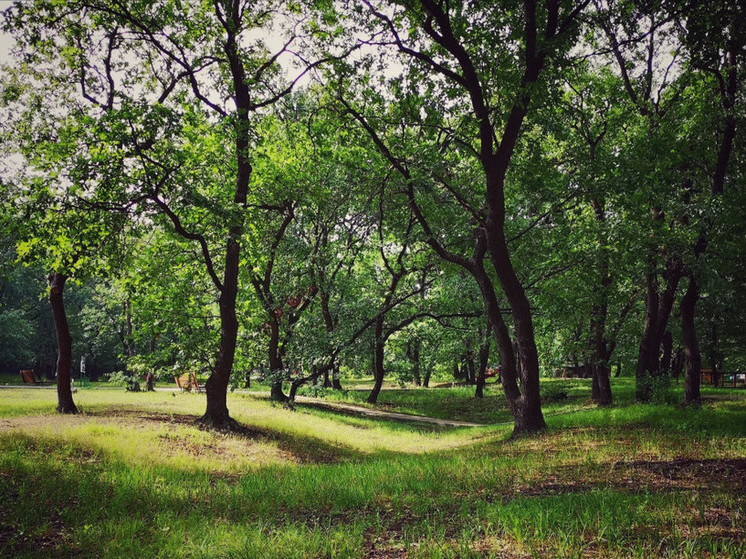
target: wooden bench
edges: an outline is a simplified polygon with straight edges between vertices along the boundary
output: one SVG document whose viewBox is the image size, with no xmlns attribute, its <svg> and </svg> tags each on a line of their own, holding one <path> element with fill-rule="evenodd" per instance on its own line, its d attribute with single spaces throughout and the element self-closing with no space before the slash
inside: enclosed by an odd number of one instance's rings
<svg viewBox="0 0 746 559">
<path fill-rule="evenodd" d="M 20 370 L 20 374 L 23 380 L 24 384 L 27 384 L 41 386 L 46 386 L 52 383 L 48 382 L 45 382 L 38 379 L 35 374 L 34 370 Z"/>
<path fill-rule="evenodd" d="M 701 369 L 701 384 L 704 385 L 708 384 L 713 386 L 737 388 L 739 385 L 746 386 L 746 372 L 738 371 L 714 371 L 711 369 Z"/>
<path fill-rule="evenodd" d="M 37 380 L 35 376 L 34 370 L 20 370 L 20 374 L 23 380 L 24 384 L 37 384 Z"/>
<path fill-rule="evenodd" d="M 195 373 L 186 373 L 182 375 L 173 377 L 178 387 L 183 391 L 193 391 L 200 392 L 203 390 L 200 386 Z"/>
</svg>

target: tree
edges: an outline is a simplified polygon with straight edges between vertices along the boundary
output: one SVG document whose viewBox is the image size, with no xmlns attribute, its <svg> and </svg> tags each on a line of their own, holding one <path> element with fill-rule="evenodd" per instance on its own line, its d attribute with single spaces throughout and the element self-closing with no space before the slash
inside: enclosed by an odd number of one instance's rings
<svg viewBox="0 0 746 559">
<path fill-rule="evenodd" d="M 233 425 L 226 405 L 226 393 L 235 356 L 238 327 L 236 312 L 241 244 L 250 194 L 253 117 L 290 93 L 299 77 L 322 62 L 305 63 L 300 56 L 301 68 L 293 81 L 284 80 L 280 59 L 293 57 L 291 45 L 299 42 L 305 14 L 299 14 L 297 4 L 283 9 L 280 3 L 263 2 L 261 7 L 230 0 L 206 4 L 159 2 L 103 2 L 84 0 L 62 4 L 40 0 L 32 6 L 18 2 L 9 12 L 8 29 L 25 39 L 28 53 L 33 50 L 37 59 L 55 60 L 58 52 L 66 53 L 58 73 L 69 83 L 77 84 L 79 96 L 90 102 L 91 110 L 99 110 L 101 119 L 122 127 L 130 134 L 120 133 L 119 144 L 122 154 L 117 158 L 126 168 L 134 165 L 141 169 L 135 197 L 120 204 L 141 203 L 156 209 L 169 220 L 174 231 L 199 246 L 206 272 L 217 290 L 220 321 L 220 342 L 212 373 L 206 385 L 207 405 L 203 422 L 219 427 Z M 234 182 L 231 190 L 219 184 L 207 189 L 212 197 L 202 207 L 223 218 L 225 237 L 220 250 L 202 232 L 191 230 L 164 197 L 163 192 L 206 196 L 203 192 L 177 188 L 179 179 L 190 178 L 185 187 L 196 183 L 173 153 L 153 149 L 164 134 L 184 133 L 186 128 L 170 125 L 189 112 L 227 133 L 233 146 L 226 172 Z M 283 43 L 273 52 L 255 32 L 261 30 L 269 37 L 272 26 L 282 26 Z M 186 153 L 191 138 L 183 136 L 170 139 Z"/>
<path fill-rule="evenodd" d="M 439 235 L 433 231 L 417 200 L 418 180 L 404 157 L 385 141 L 381 129 L 347 103 L 348 109 L 354 112 L 381 150 L 409 184 L 410 204 L 430 244 L 439 255 L 469 271 L 478 283 L 501 353 L 503 385 L 515 419 L 514 433 L 531 432 L 545 428 L 539 397 L 539 369 L 530 304 L 512 261 L 505 233 L 506 218 L 505 185 L 512 156 L 532 99 L 541 89 L 540 77 L 546 66 L 566 48 L 579 14 L 585 6 L 583 2 L 566 11 L 556 1 L 544 4 L 528 1 L 514 11 L 502 6 L 455 6 L 423 0 L 398 4 L 393 11 L 366 2 L 371 14 L 381 23 L 385 36 L 377 42 L 390 45 L 417 65 L 410 73 L 409 90 L 421 88 L 429 98 L 437 92 L 445 99 L 442 106 L 451 121 L 437 126 L 445 134 L 452 134 L 442 145 L 443 151 L 459 149 L 480 166 L 485 187 L 482 204 L 466 204 L 467 197 L 452 189 L 450 202 L 463 207 L 478 225 L 477 248 L 471 260 L 451 253 L 439 242 Z M 493 285 L 481 264 L 487 255 L 511 307 L 521 382 L 519 387 L 508 332 L 500 314 Z M 494 39 L 497 35 L 502 38 L 496 46 Z M 519 60 L 514 55 L 515 51 L 522 52 Z"/>
</svg>

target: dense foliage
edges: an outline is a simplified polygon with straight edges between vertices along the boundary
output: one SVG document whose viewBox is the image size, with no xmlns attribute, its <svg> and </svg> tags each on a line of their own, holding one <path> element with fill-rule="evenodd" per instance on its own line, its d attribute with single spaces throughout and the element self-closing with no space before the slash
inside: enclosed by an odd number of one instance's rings
<svg viewBox="0 0 746 559">
<path fill-rule="evenodd" d="M 334 3 L 146 2 L 38 0 L 14 4 L 5 11 L 4 31 L 16 40 L 10 63 L 3 68 L 0 96 L 3 260 L 0 269 L 0 370 L 33 368 L 42 376 L 55 376 L 53 318 L 42 299 L 59 291 L 55 278 L 69 278 L 65 299 L 71 341 L 65 368 L 85 355 L 91 375 L 123 369 L 128 374 L 197 372 L 209 376 L 206 421 L 223 425 L 229 418 L 224 396 L 229 386 L 245 386 L 250 374 L 270 380 L 274 399 L 286 400 L 301 384 L 323 379 L 338 388 L 340 376 L 373 375 L 378 391 L 385 376 L 426 386 L 431 377 L 483 384 L 487 369 L 497 367 L 519 432 L 542 429 L 538 376 L 577 374 L 593 378 L 593 399 L 602 406 L 612 403 L 610 375 L 636 373 L 639 399 L 650 399 L 651 377 L 686 376 L 686 403 L 698 403 L 700 368 L 730 371 L 746 368 L 743 322 L 746 318 L 744 95 L 746 16 L 739 2 L 470 2 L 411 1 Z"/>
</svg>

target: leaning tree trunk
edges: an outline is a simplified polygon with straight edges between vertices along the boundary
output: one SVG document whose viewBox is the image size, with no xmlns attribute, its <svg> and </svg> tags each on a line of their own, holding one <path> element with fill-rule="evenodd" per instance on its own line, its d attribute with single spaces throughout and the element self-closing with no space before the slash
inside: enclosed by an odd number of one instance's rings
<svg viewBox="0 0 746 559">
<path fill-rule="evenodd" d="M 73 400 L 72 393 L 70 373 L 72 361 L 72 344 L 68 321 L 67 320 L 63 295 L 67 275 L 54 272 L 49 274 L 48 278 L 50 289 L 49 298 L 54 321 L 58 346 L 57 367 L 57 388 L 58 402 L 57 411 L 66 414 L 77 414 L 78 410 Z"/>
<path fill-rule="evenodd" d="M 500 228 L 491 235 L 490 252 L 493 264 L 506 296 L 510 304 L 513 318 L 515 338 L 517 345 L 517 367 L 521 382 L 521 397 L 513 402 L 514 420 L 514 434 L 533 433 L 545 429 L 546 425 L 541 408 L 539 377 L 539 364 L 532 318 L 529 301 L 512 264 L 504 235 L 504 230 Z"/>
<path fill-rule="evenodd" d="M 514 419 L 514 429 L 513 434 L 518 434 L 526 431 L 523 419 L 523 408 L 524 402 L 518 383 L 518 374 L 516 359 L 510 334 L 504 321 L 496 298 L 494 286 L 480 261 L 478 261 L 471 271 L 476 281 L 483 299 L 489 322 L 497 343 L 500 360 L 500 380 Z"/>
</svg>

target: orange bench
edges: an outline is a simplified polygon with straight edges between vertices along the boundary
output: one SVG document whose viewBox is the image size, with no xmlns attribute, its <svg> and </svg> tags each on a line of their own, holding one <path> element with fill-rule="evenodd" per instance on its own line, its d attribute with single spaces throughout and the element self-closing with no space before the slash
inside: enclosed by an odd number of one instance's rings
<svg viewBox="0 0 746 559">
<path fill-rule="evenodd" d="M 192 372 L 193 373 L 186 373 L 182 375 L 173 377 L 178 387 L 183 391 L 192 391 L 201 392 L 202 390 L 197 379 L 196 374 Z"/>
<path fill-rule="evenodd" d="M 41 386 L 45 386 L 50 384 L 50 382 L 46 382 L 42 381 L 37 378 L 33 369 L 25 370 L 20 370 L 20 374 L 23 380 L 24 384 L 28 384 Z"/>
</svg>

